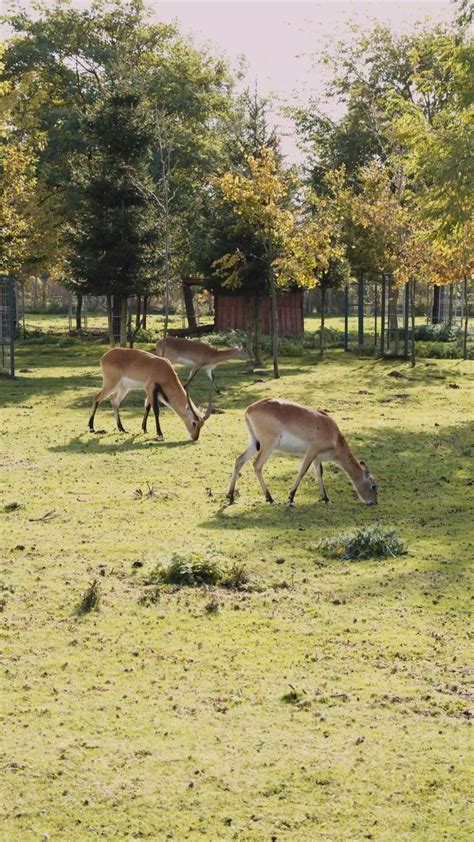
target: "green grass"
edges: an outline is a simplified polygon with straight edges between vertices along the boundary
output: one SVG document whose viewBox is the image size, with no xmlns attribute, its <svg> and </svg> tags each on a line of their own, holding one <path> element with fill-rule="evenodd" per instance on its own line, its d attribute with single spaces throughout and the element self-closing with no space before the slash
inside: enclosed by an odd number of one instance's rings
<svg viewBox="0 0 474 842">
<path fill-rule="evenodd" d="M 132 392 L 123 404 L 122 419 L 129 434 L 117 433 L 109 404 L 100 408 L 96 424 L 108 433 L 91 437 L 86 430 L 92 396 L 100 385 L 98 362 L 103 346 L 80 343 L 67 348 L 19 345 L 17 381 L 0 380 L 0 587 L 4 635 L 2 687 L 3 831 L 6 840 L 162 839 L 189 840 L 408 840 L 467 840 L 470 836 L 468 759 L 470 730 L 469 659 L 470 562 L 473 554 L 470 463 L 472 455 L 472 362 L 444 360 L 419 363 L 413 371 L 403 362 L 356 359 L 339 351 L 282 360 L 280 382 L 265 373 L 245 375 L 243 362 L 229 363 L 216 373 L 225 390 L 215 403 L 224 413 L 211 416 L 196 445 L 188 441 L 183 424 L 169 411 L 163 411 L 164 444 L 140 433 L 143 395 Z M 263 395 L 279 395 L 331 411 L 358 457 L 366 460 L 378 480 L 379 506 L 364 507 L 343 475 L 329 468 L 324 477 L 332 504 L 321 504 L 313 475 L 303 480 L 293 511 L 284 504 L 299 464 L 293 459 L 274 455 L 264 472 L 279 506 L 266 505 L 250 464 L 244 468 L 235 505 L 227 507 L 225 497 L 235 457 L 247 447 L 244 407 Z M 150 573 L 174 555 L 218 557 L 225 568 L 248 572 L 250 588 L 161 586 L 157 599 L 146 599 Z M 323 560 L 312 548 L 322 537 L 375 524 L 393 528 L 409 548 L 407 556 L 363 561 Z M 93 582 L 100 596 L 100 610 L 78 611 Z M 205 402 L 208 382 L 201 373 L 193 384 L 193 396 Z"/>
<path fill-rule="evenodd" d="M 46 332 L 54 332 L 67 331 L 69 328 L 69 318 L 67 313 L 56 314 L 52 313 L 25 313 L 25 324 L 27 330 L 40 330 Z M 83 318 L 83 330 L 100 330 L 107 331 L 107 314 L 105 313 L 92 313 Z M 159 332 L 163 330 L 164 316 L 157 314 L 149 314 L 147 320 L 147 329 L 153 331 Z M 180 328 L 184 326 L 181 315 L 175 314 L 170 316 L 169 325 L 172 328 Z M 206 315 L 201 315 L 199 319 L 200 324 L 213 323 L 213 317 Z M 75 317 L 72 318 L 72 328 L 75 329 Z"/>
</svg>

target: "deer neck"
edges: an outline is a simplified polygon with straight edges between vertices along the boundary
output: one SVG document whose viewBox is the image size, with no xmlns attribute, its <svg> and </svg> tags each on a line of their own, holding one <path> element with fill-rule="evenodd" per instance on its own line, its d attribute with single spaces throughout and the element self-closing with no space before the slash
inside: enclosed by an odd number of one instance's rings
<svg viewBox="0 0 474 842">
<path fill-rule="evenodd" d="M 235 357 L 235 353 L 236 353 L 235 349 L 218 349 L 218 357 L 220 361 L 223 361 L 229 359 L 234 359 Z"/>
<path fill-rule="evenodd" d="M 335 462 L 347 475 L 356 488 L 358 484 L 363 474 L 363 469 L 357 459 L 353 455 L 346 441 L 343 440 Z"/>
</svg>

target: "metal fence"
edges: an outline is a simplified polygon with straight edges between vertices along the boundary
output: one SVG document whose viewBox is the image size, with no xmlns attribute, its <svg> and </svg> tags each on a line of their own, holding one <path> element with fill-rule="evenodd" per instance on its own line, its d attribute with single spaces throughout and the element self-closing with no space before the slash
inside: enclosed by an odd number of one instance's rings
<svg viewBox="0 0 474 842">
<path fill-rule="evenodd" d="M 14 376 L 15 372 L 14 351 L 14 344 L 16 321 L 15 288 L 13 279 L 0 274 L 0 373 Z"/>
</svg>

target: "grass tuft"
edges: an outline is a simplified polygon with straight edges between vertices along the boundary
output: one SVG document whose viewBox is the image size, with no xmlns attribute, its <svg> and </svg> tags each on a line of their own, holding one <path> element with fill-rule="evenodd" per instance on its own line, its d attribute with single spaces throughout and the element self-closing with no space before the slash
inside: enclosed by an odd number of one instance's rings
<svg viewBox="0 0 474 842">
<path fill-rule="evenodd" d="M 8 513 L 11 512 L 15 511 L 21 508 L 21 504 L 15 501 L 12 501 L 12 502 L 5 504 L 3 508 L 4 508 L 4 512 Z"/>
<path fill-rule="evenodd" d="M 346 532 L 338 533 L 331 537 L 322 539 L 311 547 L 316 550 L 327 559 L 359 560 L 400 556 L 407 552 L 407 547 L 397 535 L 393 528 L 386 528 L 375 525 Z"/>
<path fill-rule="evenodd" d="M 84 615 L 93 611 L 98 611 L 100 607 L 101 594 L 99 581 L 98 579 L 94 579 L 84 594 L 76 612 L 80 615 Z"/>
<path fill-rule="evenodd" d="M 205 606 L 205 612 L 208 614 L 213 614 L 218 613 L 218 612 L 220 608 L 220 604 L 218 600 L 214 595 L 210 600 Z"/>
<path fill-rule="evenodd" d="M 237 564 L 234 564 L 224 572 L 219 582 L 220 586 L 228 589 L 237 590 L 242 590 L 250 581 L 249 575 L 245 567 Z"/>
<path fill-rule="evenodd" d="M 172 584 L 180 586 L 197 587 L 204 585 L 217 585 L 224 573 L 215 559 L 210 557 L 201 557 L 196 555 L 187 557 L 174 553 L 166 566 L 160 564 L 156 566 L 150 575 L 150 581 L 165 584 Z"/>
</svg>

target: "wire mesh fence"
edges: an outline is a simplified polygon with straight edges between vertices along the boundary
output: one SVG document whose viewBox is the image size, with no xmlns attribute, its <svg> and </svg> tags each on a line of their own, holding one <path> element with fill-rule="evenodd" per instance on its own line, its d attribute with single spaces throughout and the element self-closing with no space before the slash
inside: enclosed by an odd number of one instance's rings
<svg viewBox="0 0 474 842">
<path fill-rule="evenodd" d="M 13 279 L 0 274 L 0 373 L 14 376 L 15 371 L 14 354 L 14 343 L 16 324 L 15 289 Z"/>
</svg>

